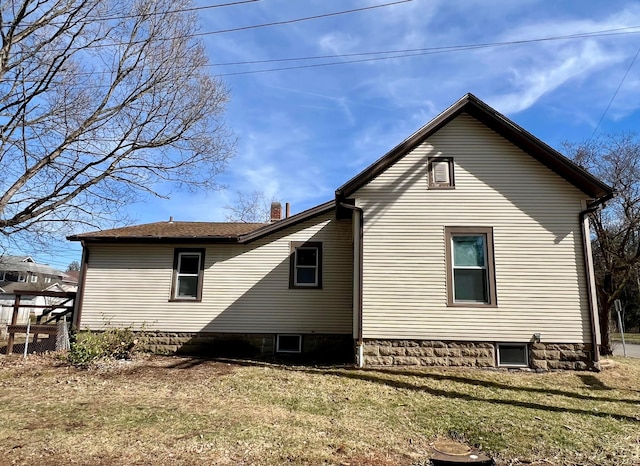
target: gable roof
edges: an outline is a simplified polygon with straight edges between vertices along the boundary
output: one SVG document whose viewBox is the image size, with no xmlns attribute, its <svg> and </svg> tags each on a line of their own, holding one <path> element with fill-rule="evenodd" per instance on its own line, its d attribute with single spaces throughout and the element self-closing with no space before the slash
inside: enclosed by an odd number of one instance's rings
<svg viewBox="0 0 640 466">
<path fill-rule="evenodd" d="M 597 200 L 611 197 L 615 190 L 601 181 L 560 153 L 470 93 L 464 96 L 451 106 L 379 159 L 336 190 L 336 199 L 343 199 L 348 197 L 375 178 L 411 151 L 444 126 L 462 113 L 467 113 L 536 159 L 592 198 Z"/>
<path fill-rule="evenodd" d="M 336 207 L 333 200 L 278 221 L 271 223 L 212 222 L 182 222 L 176 221 L 151 223 L 79 234 L 66 237 L 70 241 L 146 243 L 151 242 L 166 243 L 170 242 L 193 243 L 248 243 L 272 233 L 330 211 Z"/>
<path fill-rule="evenodd" d="M 37 263 L 29 256 L 0 255 L 0 275 L 2 271 L 13 272 L 30 272 L 61 277 L 63 276 L 63 272 L 48 265 Z"/>
</svg>

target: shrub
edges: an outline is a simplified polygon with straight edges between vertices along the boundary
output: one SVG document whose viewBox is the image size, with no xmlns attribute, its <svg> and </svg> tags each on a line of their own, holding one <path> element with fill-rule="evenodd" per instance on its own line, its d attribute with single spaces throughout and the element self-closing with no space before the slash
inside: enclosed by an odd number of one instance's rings
<svg viewBox="0 0 640 466">
<path fill-rule="evenodd" d="M 130 359 L 135 351 L 135 347 L 138 342 L 136 336 L 132 330 L 128 328 L 120 329 L 112 328 L 101 332 L 97 332 L 87 331 L 78 333 L 72 341 L 68 355 L 68 361 L 73 365 L 80 367 L 86 367 L 102 359 Z"/>
</svg>

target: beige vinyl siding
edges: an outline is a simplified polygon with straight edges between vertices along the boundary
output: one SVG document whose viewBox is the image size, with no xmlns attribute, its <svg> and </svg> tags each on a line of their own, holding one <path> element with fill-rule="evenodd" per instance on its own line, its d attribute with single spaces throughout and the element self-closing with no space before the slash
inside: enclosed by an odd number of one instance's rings
<svg viewBox="0 0 640 466">
<path fill-rule="evenodd" d="M 470 116 L 462 114 L 353 195 L 364 212 L 363 324 L 365 338 L 405 338 L 451 340 L 528 341 L 539 331 L 546 342 L 589 342 L 589 319 L 579 217 L 581 202 L 587 196 L 572 185 Z M 444 226 L 493 227 L 497 299 L 498 307 L 447 307 Z M 427 190 L 427 159 L 434 156 L 454 157 L 455 190 Z"/>
<path fill-rule="evenodd" d="M 350 334 L 352 330 L 352 270 L 351 227 L 349 221 L 336 221 L 333 213 L 328 213 L 246 245 L 228 244 L 188 245 L 105 245 L 91 244 L 81 327 L 102 328 L 106 325 L 144 327 L 149 330 L 192 332 L 198 331 L 244 333 L 317 333 Z M 206 247 L 202 302 L 170 302 L 174 247 Z M 323 241 L 323 289 L 289 289 L 289 258 L 291 241 Z"/>
</svg>

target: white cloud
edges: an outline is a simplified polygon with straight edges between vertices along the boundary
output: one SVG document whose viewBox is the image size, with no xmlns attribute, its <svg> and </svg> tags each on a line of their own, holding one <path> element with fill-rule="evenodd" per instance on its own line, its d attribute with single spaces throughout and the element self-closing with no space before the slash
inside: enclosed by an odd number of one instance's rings
<svg viewBox="0 0 640 466">
<path fill-rule="evenodd" d="M 492 106 L 499 108 L 501 112 L 510 114 L 522 111 L 532 106 L 544 95 L 555 90 L 573 79 L 586 79 L 588 75 L 598 71 L 607 66 L 618 63 L 624 59 L 624 55 L 605 49 L 594 41 L 588 41 L 579 45 L 565 48 L 548 55 L 541 54 L 536 57 L 531 57 L 509 66 L 508 92 L 498 92 L 487 99 Z"/>
</svg>

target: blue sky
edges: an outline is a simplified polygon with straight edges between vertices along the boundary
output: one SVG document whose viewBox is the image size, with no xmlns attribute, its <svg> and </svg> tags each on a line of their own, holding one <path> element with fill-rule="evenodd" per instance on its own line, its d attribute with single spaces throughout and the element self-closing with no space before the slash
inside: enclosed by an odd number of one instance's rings
<svg viewBox="0 0 640 466">
<path fill-rule="evenodd" d="M 380 8 L 300 22 L 217 34 L 212 32 L 336 12 L 388 3 L 393 0 L 261 0 L 240 5 L 199 10 L 200 30 L 212 64 L 306 57 L 343 55 L 335 58 L 210 67 L 228 86 L 231 99 L 224 119 L 238 139 L 237 154 L 218 181 L 229 189 L 207 193 L 172 193 L 169 200 L 153 198 L 130 207 L 130 215 L 139 223 L 168 220 L 169 216 L 181 221 L 224 221 L 227 212 L 224 207 L 234 202 L 237 192 L 263 191 L 267 197 L 291 203 L 293 214 L 333 198 L 334 190 L 469 91 L 558 150 L 563 141 L 581 142 L 596 134 L 637 130 L 640 113 L 640 58 L 629 68 L 640 48 L 640 2 L 587 0 L 551 2 L 540 0 L 412 0 Z M 35 254 L 36 259 L 62 268 L 81 255 L 79 244 L 64 244 L 53 249 L 53 255 Z M 520 41 L 515 44 L 457 50 L 435 48 Z M 258 70 L 327 63 L 335 65 L 264 72 Z M 399 55 L 414 56 L 346 63 L 350 61 Z M 396 53 L 344 57 L 348 54 L 396 51 Z M 561 40 L 538 40 L 579 34 L 584 37 Z M 209 0 L 201 0 L 196 6 L 212 5 Z"/>
</svg>

